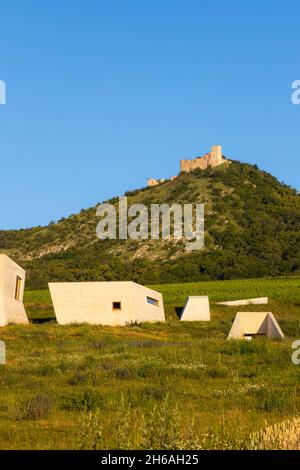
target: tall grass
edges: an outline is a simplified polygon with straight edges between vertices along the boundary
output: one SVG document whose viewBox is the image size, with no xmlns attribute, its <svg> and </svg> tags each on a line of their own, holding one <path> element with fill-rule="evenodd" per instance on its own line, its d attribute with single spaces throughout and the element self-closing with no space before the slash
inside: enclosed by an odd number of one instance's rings
<svg viewBox="0 0 300 470">
<path fill-rule="evenodd" d="M 267 279 L 156 286 L 162 292 L 169 321 L 164 323 L 113 327 L 82 325 L 59 326 L 55 321 L 42 323 L 41 319 L 47 319 L 52 308 L 48 291 L 26 291 L 26 305 L 29 316 L 37 322 L 26 326 L 9 326 L 0 330 L 1 339 L 6 342 L 7 364 L 0 369 L 0 449 L 67 449 L 71 448 L 100 449 L 157 449 L 224 449 L 258 447 L 271 448 L 292 447 L 297 445 L 298 421 L 300 410 L 300 368 L 291 362 L 291 342 L 300 335 L 300 309 L 299 278 L 289 279 Z M 235 308 L 227 308 L 216 306 L 213 301 L 266 295 L 270 297 L 270 305 L 260 307 L 274 312 L 286 336 L 285 341 L 272 341 L 261 338 L 251 342 L 227 342 L 226 338 L 236 312 Z M 181 323 L 175 315 L 175 307 L 182 306 L 187 294 L 208 294 L 211 299 L 212 321 L 208 323 L 195 322 Z M 271 442 L 270 436 L 273 432 L 280 437 Z M 294 436 L 289 442 L 288 432 Z"/>
</svg>

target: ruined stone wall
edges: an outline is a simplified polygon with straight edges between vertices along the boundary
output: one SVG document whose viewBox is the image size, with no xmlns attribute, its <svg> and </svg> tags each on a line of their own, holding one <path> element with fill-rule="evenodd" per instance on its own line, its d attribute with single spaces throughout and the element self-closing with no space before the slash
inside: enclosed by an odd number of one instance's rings
<svg viewBox="0 0 300 470">
<path fill-rule="evenodd" d="M 187 160 L 181 160 L 180 163 L 180 171 L 183 171 L 188 172 L 193 170 L 197 168 L 199 168 L 203 170 L 207 169 L 210 163 L 210 154 L 205 154 L 204 156 L 196 158 L 197 159 Z"/>
<path fill-rule="evenodd" d="M 180 172 L 189 172 L 193 170 L 198 169 L 204 170 L 210 167 L 215 167 L 221 164 L 225 161 L 222 156 L 222 147 L 218 145 L 211 147 L 211 152 L 204 155 L 204 156 L 191 160 L 180 160 Z"/>
<path fill-rule="evenodd" d="M 216 167 L 220 165 L 226 161 L 222 156 L 222 148 L 219 144 L 211 147 L 211 152 L 205 154 L 201 157 L 197 157 L 196 159 L 188 160 L 180 160 L 180 172 L 189 172 L 198 169 L 204 170 L 210 167 Z M 156 186 L 166 181 L 165 179 L 160 179 L 148 178 L 147 183 L 148 187 Z M 176 177 L 171 177 L 170 180 L 176 179 Z"/>
<path fill-rule="evenodd" d="M 166 180 L 164 179 L 158 179 L 150 178 L 148 179 L 147 180 L 147 186 L 150 187 L 156 186 L 164 182 Z"/>
</svg>

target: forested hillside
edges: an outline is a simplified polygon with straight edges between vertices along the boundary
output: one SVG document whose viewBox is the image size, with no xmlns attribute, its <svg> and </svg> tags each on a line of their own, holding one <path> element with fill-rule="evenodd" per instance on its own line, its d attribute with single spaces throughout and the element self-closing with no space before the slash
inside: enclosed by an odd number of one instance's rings
<svg viewBox="0 0 300 470">
<path fill-rule="evenodd" d="M 213 169 L 182 174 L 176 179 L 151 188 L 144 188 L 127 192 L 128 204 L 139 202 L 149 206 L 153 203 L 205 203 L 205 247 L 202 251 L 186 252 L 184 241 L 142 240 L 110 240 L 100 241 L 96 236 L 96 227 L 99 220 L 96 216 L 96 206 L 47 226 L 15 231 L 0 231 L 0 251 L 6 253 L 28 270 L 27 285 L 32 288 L 46 287 L 48 281 L 121 280 L 131 279 L 143 283 L 159 283 L 181 281 L 190 281 L 286 275 L 293 274 L 300 270 L 300 197 L 297 191 L 279 182 L 276 178 L 254 166 L 234 161 Z M 108 202 L 118 205 L 118 197 Z"/>
</svg>

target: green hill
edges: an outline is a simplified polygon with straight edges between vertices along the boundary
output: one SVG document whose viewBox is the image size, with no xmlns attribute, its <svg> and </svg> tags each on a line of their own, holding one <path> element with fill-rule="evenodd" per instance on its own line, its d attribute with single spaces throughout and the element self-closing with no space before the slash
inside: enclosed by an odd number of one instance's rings
<svg viewBox="0 0 300 470">
<path fill-rule="evenodd" d="M 47 226 L 15 231 L 0 231 L 0 251 L 8 254 L 28 270 L 28 286 L 32 288 L 44 288 L 48 281 L 118 280 L 130 279 L 144 283 L 157 283 L 288 275 L 297 273 L 300 269 L 300 196 L 297 191 L 279 182 L 276 178 L 254 166 L 234 161 L 213 169 L 182 174 L 174 181 L 169 180 L 156 187 L 128 191 L 128 204 L 140 202 L 149 206 L 154 203 L 205 203 L 205 248 L 199 251 L 186 252 L 184 241 L 142 240 L 110 240 L 100 241 L 96 236 L 96 226 L 99 220 L 96 216 L 96 206 Z M 118 197 L 106 202 L 118 205 Z"/>
</svg>

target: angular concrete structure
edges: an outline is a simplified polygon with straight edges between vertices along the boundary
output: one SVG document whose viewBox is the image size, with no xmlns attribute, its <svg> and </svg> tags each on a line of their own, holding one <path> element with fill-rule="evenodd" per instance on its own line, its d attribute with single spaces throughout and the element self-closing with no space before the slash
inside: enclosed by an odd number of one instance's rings
<svg viewBox="0 0 300 470">
<path fill-rule="evenodd" d="M 274 316 L 271 312 L 238 312 L 236 316 L 229 334 L 227 339 L 244 339 L 249 340 L 256 336 L 266 336 L 272 338 L 276 338 L 283 339 L 284 335 L 281 329 Z"/>
<path fill-rule="evenodd" d="M 0 253 L 0 326 L 5 326 L 12 323 L 17 324 L 27 324 L 29 323 L 23 303 L 23 298 L 26 272 L 6 255 Z"/>
<path fill-rule="evenodd" d="M 255 305 L 263 305 L 268 304 L 268 297 L 263 297 L 261 298 L 246 299 L 240 300 L 230 301 L 220 302 L 216 303 L 219 305 L 226 306 L 236 306 Z"/>
<path fill-rule="evenodd" d="M 49 283 L 49 287 L 56 316 L 58 323 L 62 325 L 76 323 L 76 324 L 85 323 L 96 325 L 124 326 L 133 322 L 165 322 L 164 308 L 162 295 L 155 291 L 133 282 L 126 282 L 82 282 L 60 283 Z"/>
<path fill-rule="evenodd" d="M 186 301 L 183 311 L 180 318 L 181 321 L 210 321 L 210 315 L 209 298 L 206 296 L 189 296 Z"/>
</svg>

